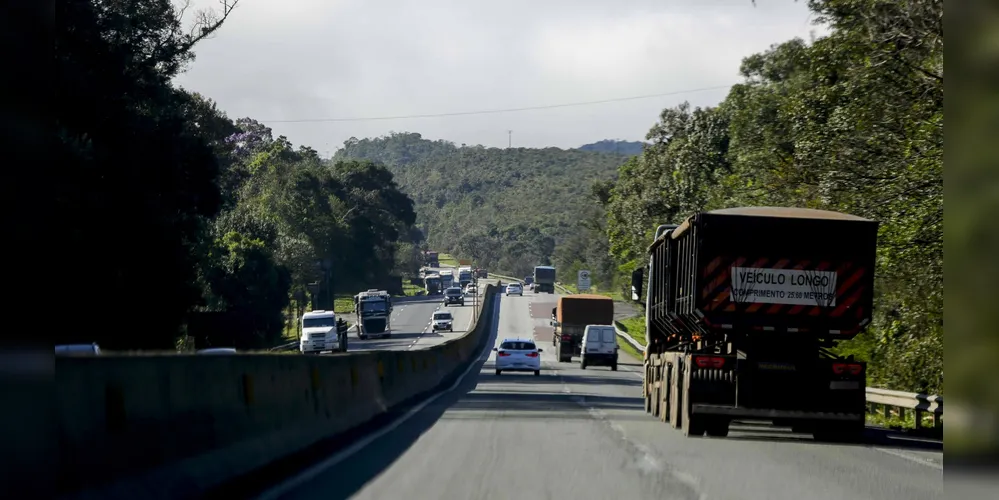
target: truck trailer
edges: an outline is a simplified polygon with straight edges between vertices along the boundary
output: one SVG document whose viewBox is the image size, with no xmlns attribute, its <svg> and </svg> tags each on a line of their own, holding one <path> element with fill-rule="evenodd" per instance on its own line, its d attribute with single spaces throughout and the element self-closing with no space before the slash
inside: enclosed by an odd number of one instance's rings
<svg viewBox="0 0 999 500">
<path fill-rule="evenodd" d="M 435 251 L 428 251 L 424 253 L 425 257 L 425 263 L 428 267 L 435 268 L 439 268 L 439 253 Z"/>
<path fill-rule="evenodd" d="M 556 272 L 556 268 L 551 266 L 535 266 L 533 275 L 534 287 L 535 293 L 545 292 L 553 294 L 555 290 Z"/>
<path fill-rule="evenodd" d="M 354 298 L 357 334 L 361 340 L 371 337 L 382 337 L 387 338 L 391 337 L 391 318 L 392 306 L 391 297 L 386 290 L 371 289 L 357 294 Z"/>
<path fill-rule="evenodd" d="M 577 294 L 559 297 L 556 307 L 552 309 L 553 343 L 559 362 L 571 362 L 572 356 L 580 356 L 583 334 L 587 325 L 612 325 L 614 318 L 613 300 L 609 297 L 589 294 Z M 612 368 L 616 370 L 616 363 Z"/>
<path fill-rule="evenodd" d="M 793 432 L 810 433 L 818 440 L 853 441 L 863 437 L 866 412 L 866 363 L 836 355 L 830 349 L 862 332 L 871 323 L 878 222 L 850 215 L 811 209 L 747 207 L 697 213 L 678 225 L 660 225 L 649 248 L 648 283 L 645 303 L 648 346 L 644 354 L 643 394 L 647 411 L 688 436 L 727 436 L 732 420 L 762 420 L 791 427 Z M 644 268 L 632 273 L 632 299 L 638 301 L 642 291 Z"/>
</svg>

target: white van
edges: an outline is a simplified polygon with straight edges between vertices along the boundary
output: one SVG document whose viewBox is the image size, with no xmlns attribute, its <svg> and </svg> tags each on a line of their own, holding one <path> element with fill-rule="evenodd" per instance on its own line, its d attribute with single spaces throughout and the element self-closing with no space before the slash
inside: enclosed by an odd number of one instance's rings
<svg viewBox="0 0 999 500">
<path fill-rule="evenodd" d="M 610 366 L 612 371 L 617 371 L 618 353 L 617 336 L 613 325 L 587 325 L 584 330 L 582 343 L 580 368 L 584 369 L 590 365 Z"/>
</svg>

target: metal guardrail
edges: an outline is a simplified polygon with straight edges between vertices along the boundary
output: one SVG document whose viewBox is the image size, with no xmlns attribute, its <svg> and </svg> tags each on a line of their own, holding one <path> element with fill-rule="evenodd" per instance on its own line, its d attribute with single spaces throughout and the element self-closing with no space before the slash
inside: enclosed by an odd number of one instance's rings
<svg viewBox="0 0 999 500">
<path fill-rule="evenodd" d="M 889 418 L 896 414 L 899 418 L 905 420 L 907 412 L 914 412 L 915 429 L 923 429 L 923 416 L 928 413 L 932 418 L 932 425 L 934 429 L 938 429 L 942 426 L 943 404 L 943 397 L 938 395 L 931 395 L 878 388 L 866 388 L 866 397 L 869 413 L 876 414 L 880 408 L 883 417 Z M 615 333 L 642 354 L 644 353 L 646 346 L 639 342 L 622 329 L 620 322 L 614 321 Z"/>
</svg>

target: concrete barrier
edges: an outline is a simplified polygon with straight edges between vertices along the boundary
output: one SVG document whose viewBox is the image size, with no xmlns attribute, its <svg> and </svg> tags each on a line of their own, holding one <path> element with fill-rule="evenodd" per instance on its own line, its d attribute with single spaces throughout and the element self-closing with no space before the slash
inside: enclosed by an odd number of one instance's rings
<svg viewBox="0 0 999 500">
<path fill-rule="evenodd" d="M 258 354 L 223 356 L 112 356 L 88 358 L 59 358 L 56 362 L 58 433 L 60 451 L 57 472 L 58 493 L 65 498 L 189 498 L 319 442 L 350 431 L 401 404 L 432 393 L 475 361 L 488 338 L 496 287 L 487 284 L 483 309 L 469 333 L 427 349 L 404 351 L 368 351 L 320 357 Z"/>
</svg>

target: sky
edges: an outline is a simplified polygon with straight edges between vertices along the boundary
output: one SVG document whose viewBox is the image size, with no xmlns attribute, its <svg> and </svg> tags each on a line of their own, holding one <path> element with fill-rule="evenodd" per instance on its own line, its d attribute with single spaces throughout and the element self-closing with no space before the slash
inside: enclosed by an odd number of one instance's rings
<svg viewBox="0 0 999 500">
<path fill-rule="evenodd" d="M 196 59 L 174 83 L 212 99 L 233 119 L 249 116 L 262 122 L 297 145 L 308 145 L 327 157 L 351 137 L 370 138 L 397 132 L 416 132 L 428 139 L 491 147 L 575 147 L 605 139 L 642 140 L 662 110 L 688 100 L 694 106 L 713 106 L 725 98 L 728 86 L 741 81 L 738 71 L 742 58 L 796 37 L 808 40 L 828 32 L 815 24 L 803 0 L 738 0 L 241 0 L 219 32 L 195 47 Z M 653 95 L 657 97 L 575 106 L 555 106 Z M 215 0 L 194 0 L 193 9 L 216 6 Z M 547 107 L 511 112 L 468 114 L 472 112 Z M 450 113 L 459 115 L 441 117 L 399 118 Z"/>
</svg>

